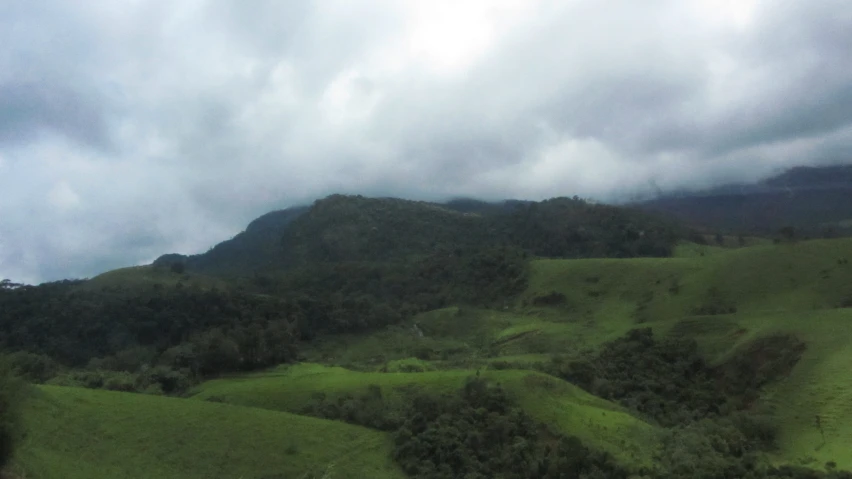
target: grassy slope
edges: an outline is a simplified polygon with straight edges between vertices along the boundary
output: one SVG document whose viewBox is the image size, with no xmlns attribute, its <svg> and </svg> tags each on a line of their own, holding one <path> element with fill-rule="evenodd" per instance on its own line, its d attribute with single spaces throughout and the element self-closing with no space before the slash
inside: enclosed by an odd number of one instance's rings
<svg viewBox="0 0 852 479">
<path fill-rule="evenodd" d="M 385 400 L 392 405 L 398 405 L 404 398 L 403 390 L 412 387 L 421 387 L 433 392 L 454 392 L 474 371 L 458 370 L 415 373 L 364 373 L 313 364 L 301 364 L 243 377 L 216 380 L 205 383 L 194 391 L 194 399 L 208 399 L 213 397 L 230 403 L 276 410 L 296 412 L 302 411 L 315 393 L 322 392 L 330 398 L 346 393 L 360 394 L 371 384 L 380 386 Z M 576 435 L 588 444 L 608 450 L 622 460 L 631 463 L 648 463 L 654 451 L 654 428 L 626 413 L 617 406 L 558 379 L 539 373 L 528 371 L 506 370 L 481 372 L 483 376 L 503 385 L 529 414 L 541 422 L 553 425 L 563 432 Z"/>
<path fill-rule="evenodd" d="M 260 409 L 126 393 L 45 386 L 38 388 L 25 417 L 29 434 L 18 455 L 17 470 L 25 470 L 27 478 L 43 479 L 202 478 L 224 477 L 235 478 L 300 478 L 313 471 L 317 477 L 342 478 L 404 478 L 389 457 L 390 445 L 385 434 L 351 425 Z"/>
<path fill-rule="evenodd" d="M 788 378 L 771 386 L 763 396 L 762 405 L 773 411 L 781 428 L 780 453 L 783 459 L 820 467 L 833 459 L 841 468 L 852 469 L 852 408 L 852 332 L 852 308 L 808 312 L 804 314 L 797 312 L 757 314 L 739 318 L 738 325 L 748 333 L 739 338 L 736 344 L 743 344 L 751 338 L 774 333 L 793 333 L 807 342 L 807 350 Z M 818 414 L 824 431 L 824 441 L 816 425 Z"/>
<path fill-rule="evenodd" d="M 389 360 L 422 354 L 423 346 L 450 361 L 432 361 L 435 366 L 456 365 L 479 366 L 499 360 L 521 364 L 545 361 L 553 353 L 571 354 L 620 336 L 639 324 L 653 328 L 660 334 L 680 334 L 697 339 L 705 353 L 719 361 L 746 341 L 777 332 L 790 332 L 805 340 L 809 348 L 789 378 L 774 386 L 765 403 L 775 408 L 781 431 L 781 455 L 790 462 L 813 456 L 817 466 L 834 459 L 841 467 L 852 468 L 852 435 L 842 433 L 852 429 L 852 377 L 846 371 L 852 367 L 852 311 L 836 307 L 852 297 L 852 265 L 841 260 L 852 260 L 852 238 L 775 245 L 763 244 L 737 250 L 684 244 L 673 259 L 643 259 L 534 260 L 530 285 L 513 310 L 499 312 L 453 307 L 415 317 L 426 338 L 417 338 L 410 324 L 366 337 L 340 337 L 307 353 L 314 359 L 340 364 L 355 363 L 376 368 Z M 736 315 L 695 316 L 694 308 L 717 300 L 737 307 Z M 530 300 L 553 290 L 567 296 L 565 304 L 554 307 L 536 307 Z M 815 424 L 815 415 L 820 414 L 827 438 L 825 446 Z M 469 359 L 453 361 L 454 355 Z"/>
<path fill-rule="evenodd" d="M 576 317 L 583 325 L 574 332 L 588 345 L 608 340 L 632 327 L 644 298 L 647 324 L 662 333 L 676 333 L 696 338 L 710 357 L 719 360 L 750 340 L 775 333 L 792 333 L 806 341 L 807 350 L 789 377 L 768 390 L 762 403 L 774 409 L 780 429 L 780 455 L 783 460 L 805 462 L 818 467 L 831 459 L 841 468 L 852 468 L 852 396 L 852 321 L 852 308 L 837 308 L 843 301 L 852 298 L 852 265 L 841 260 L 852 259 L 852 239 L 837 239 L 775 245 L 764 245 L 734 250 L 706 250 L 704 257 L 681 250 L 681 257 L 656 260 L 589 260 L 573 261 L 545 260 L 534 263 L 533 279 L 527 297 L 554 290 L 568 296 L 568 304 L 561 309 L 540 309 L 539 317 Z M 737 307 L 737 314 L 710 316 L 694 316 L 691 309 L 707 302 L 710 288 L 715 288 L 718 296 Z M 825 432 L 825 444 L 815 424 L 815 415 L 820 415 Z M 669 289 L 678 285 L 676 293 Z"/>
<path fill-rule="evenodd" d="M 552 290 L 565 294 L 568 300 L 564 308 L 539 311 L 540 315 L 565 320 L 585 321 L 587 339 L 593 343 L 618 335 L 635 326 L 635 319 L 645 317 L 651 326 L 669 327 L 682 318 L 693 315 L 693 309 L 712 300 L 711 289 L 726 302 L 736 305 L 739 316 L 773 312 L 806 311 L 835 308 L 852 294 L 852 264 L 839 264 L 839 260 L 852 259 L 852 239 L 811 241 L 794 244 L 760 246 L 716 252 L 705 256 L 681 257 L 664 259 L 588 260 L 544 260 L 534 262 L 530 287 L 525 295 L 527 299 Z M 528 315 L 536 310 L 527 308 Z"/>
</svg>

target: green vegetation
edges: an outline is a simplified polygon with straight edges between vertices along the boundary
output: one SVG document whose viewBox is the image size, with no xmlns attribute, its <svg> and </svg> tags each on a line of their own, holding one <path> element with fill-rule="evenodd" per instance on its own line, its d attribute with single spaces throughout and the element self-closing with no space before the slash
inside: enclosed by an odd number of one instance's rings
<svg viewBox="0 0 852 479">
<path fill-rule="evenodd" d="M 677 240 L 684 233 L 681 228 L 636 210 L 588 203 L 578 198 L 557 198 L 540 202 L 508 202 L 493 205 L 450 203 L 445 205 L 389 198 L 367 198 L 359 196 L 333 195 L 317 201 L 309 209 L 299 208 L 271 213 L 254 221 L 245 232 L 201 255 L 186 257 L 168 254 L 154 263 L 163 267 L 179 262 L 185 263 L 187 271 L 245 277 L 279 271 L 301 265 L 324 263 L 408 261 L 414 257 L 458 250 L 480 250 L 498 246 L 521 249 L 533 255 L 551 257 L 602 257 L 669 256 Z"/>
<path fill-rule="evenodd" d="M 178 393 L 197 379 L 229 371 L 251 370 L 292 360 L 298 351 L 298 306 L 279 298 L 234 291 L 178 286 L 169 288 L 158 285 L 136 289 L 89 290 L 83 282 L 59 282 L 40 285 L 0 289 L 0 308 L 12 321 L 0 321 L 0 348 L 19 352 L 12 357 L 15 367 L 32 380 L 43 383 L 63 370 L 57 363 L 73 367 L 87 366 L 87 373 L 74 372 L 56 379 L 61 384 L 152 392 Z"/>
<path fill-rule="evenodd" d="M 780 242 L 737 235 L 704 237 L 632 211 L 563 198 L 537 203 L 482 204 L 463 200 L 444 205 L 388 199 L 333 196 L 305 209 L 271 213 L 253 222 L 243 234 L 199 256 L 166 255 L 151 266 L 120 269 L 86 281 L 66 281 L 34 286 L 0 282 L 0 347 L 9 357 L 0 402 L 19 397 L 10 374 L 41 385 L 23 410 L 25 435 L 13 464 L 20 476 L 48 479 L 56 477 L 386 477 L 556 477 L 570 469 L 569 477 L 724 478 L 850 477 L 840 470 L 851 469 L 852 385 L 846 372 L 852 359 L 848 326 L 852 318 L 852 239 L 805 241 L 795 234 Z M 23 436 L 12 407 L 0 410 L 2 451 Z M 347 454 L 349 438 L 355 443 L 355 456 Z"/>
<path fill-rule="evenodd" d="M 724 409 L 734 407 L 727 404 L 730 399 L 724 395 L 718 383 L 725 378 L 714 377 L 713 372 L 697 353 L 697 346 L 693 341 L 678 339 L 655 340 L 650 328 L 632 330 L 626 337 L 607 343 L 595 354 L 565 363 L 561 361 L 554 362 L 551 367 L 556 374 L 598 396 L 615 401 L 660 424 L 669 427 L 719 415 Z"/>
<path fill-rule="evenodd" d="M 17 457 L 16 468 L 26 471 L 26 478 L 45 479 L 93 479 L 146 478 L 203 479 L 220 477 L 273 478 L 400 478 L 405 477 L 390 458 L 391 442 L 385 434 L 360 427 L 331 421 L 253 408 L 127 393 L 47 386 L 42 386 L 25 411 L 25 423 L 28 433 Z"/>
<path fill-rule="evenodd" d="M 380 427 L 387 429 L 397 424 L 400 416 L 410 402 L 412 393 L 422 391 L 437 394 L 450 394 L 462 387 L 466 379 L 475 372 L 468 370 L 457 370 L 411 373 L 354 372 L 343 368 L 308 364 L 281 367 L 269 372 L 205 382 L 190 393 L 193 399 L 218 401 L 273 410 L 312 414 L 376 426 L 380 422 L 388 425 Z M 563 434 L 577 436 L 585 443 L 609 452 L 625 463 L 650 463 L 655 448 L 654 427 L 630 415 L 622 408 L 592 395 L 573 385 L 538 372 L 518 370 L 482 370 L 481 377 L 500 384 L 510 397 L 537 421 L 551 425 Z M 366 417 L 368 422 L 361 420 L 355 417 Z"/>
<path fill-rule="evenodd" d="M 26 389 L 24 383 L 14 375 L 5 358 L 0 357 L 0 469 L 6 466 L 12 457 L 21 438 L 21 425 L 20 408 Z"/>
<path fill-rule="evenodd" d="M 468 378 L 458 394 L 440 396 L 420 394 L 412 398 L 404 415 L 404 420 L 394 435 L 395 445 L 394 456 L 402 465 L 404 470 L 413 478 L 450 479 L 457 477 L 476 478 L 533 478 L 590 477 L 627 478 L 627 472 L 606 454 L 585 448 L 577 438 L 548 437 L 540 432 L 531 417 L 512 405 L 504 389 L 479 378 Z"/>
</svg>

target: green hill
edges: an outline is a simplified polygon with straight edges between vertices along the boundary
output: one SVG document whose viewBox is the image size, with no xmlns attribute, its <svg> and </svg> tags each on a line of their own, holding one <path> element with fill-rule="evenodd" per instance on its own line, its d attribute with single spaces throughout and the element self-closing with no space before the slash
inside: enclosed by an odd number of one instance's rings
<svg viewBox="0 0 852 479">
<path fill-rule="evenodd" d="M 771 409 L 780 429 L 780 457 L 788 461 L 805 463 L 818 467 L 832 459 L 842 468 L 852 468 L 852 440 L 846 432 L 852 429 L 852 386 L 845 372 L 852 363 L 852 307 L 852 264 L 852 239 L 812 241 L 723 251 L 701 257 L 660 259 L 596 260 L 542 260 L 533 263 L 529 289 L 521 301 L 529 304 L 553 291 L 565 297 L 557 306 L 542 307 L 526 306 L 525 313 L 550 320 L 575 318 L 564 332 L 586 348 L 618 336 L 639 321 L 663 333 L 696 339 L 707 356 L 720 363 L 760 338 L 789 333 L 805 342 L 806 350 L 788 377 L 771 386 L 755 407 Z M 823 433 L 818 429 L 815 416 L 819 416 Z"/>
<path fill-rule="evenodd" d="M 270 213 L 252 222 L 244 232 L 202 254 L 187 256 L 168 254 L 153 262 L 156 267 L 167 267 L 176 263 L 183 264 L 188 271 L 227 276 L 248 276 L 278 272 L 301 265 L 331 262 L 365 262 L 405 260 L 439 251 L 444 252 L 502 246 L 519 248 L 533 255 L 552 257 L 601 257 L 668 256 L 682 230 L 675 226 L 633 209 L 588 203 L 580 199 L 556 198 L 540 202 L 507 202 L 492 204 L 459 200 L 444 204 L 389 198 L 367 198 L 360 196 L 333 195 L 317 201 L 310 208 L 302 207 Z"/>
<path fill-rule="evenodd" d="M 192 399 L 223 401 L 239 405 L 299 413 L 305 411 L 320 393 L 332 404 L 342 396 L 364 393 L 371 384 L 381 388 L 383 401 L 389 409 L 400 409 L 412 388 L 421 388 L 430 392 L 447 393 L 456 392 L 475 371 L 457 370 L 411 373 L 370 373 L 350 371 L 342 368 L 308 364 L 299 364 L 267 372 L 238 377 L 208 381 L 192 391 Z M 502 385 L 527 413 L 539 422 L 551 425 L 563 434 L 576 436 L 589 445 L 605 450 L 629 465 L 649 465 L 656 448 L 656 428 L 632 416 L 619 406 L 596 397 L 564 381 L 533 371 L 506 370 L 502 371 L 481 371 L 482 377 Z"/>
<path fill-rule="evenodd" d="M 353 425 L 261 409 L 127 393 L 43 386 L 29 405 L 25 417 L 27 437 L 18 454 L 14 470 L 25 471 L 20 477 L 39 479 L 142 479 L 146 478 L 205 479 L 217 477 L 240 478 L 400 478 L 405 477 L 389 458 L 390 444 L 385 434 Z"/>
<path fill-rule="evenodd" d="M 480 367 L 501 363 L 520 368 L 545 363 L 555 356 L 571 356 L 621 336 L 637 326 L 650 326 L 660 334 L 695 339 L 712 364 L 723 364 L 761 339 L 787 333 L 805 342 L 806 349 L 788 377 L 770 385 L 754 408 L 771 411 L 779 430 L 779 460 L 818 466 L 833 460 L 842 468 L 852 468 L 852 438 L 844 432 L 852 429 L 852 385 L 844 371 L 852 364 L 852 268 L 852 239 L 834 239 L 734 249 L 712 248 L 703 254 L 672 258 L 537 260 L 531 263 L 529 286 L 508 312 L 454 307 L 422 314 L 402 325 L 368 335 L 337 336 L 315 343 L 305 351 L 310 359 L 365 368 L 396 367 L 416 355 L 428 362 L 411 362 L 409 368 Z M 822 434 L 814 420 L 820 415 Z"/>
</svg>

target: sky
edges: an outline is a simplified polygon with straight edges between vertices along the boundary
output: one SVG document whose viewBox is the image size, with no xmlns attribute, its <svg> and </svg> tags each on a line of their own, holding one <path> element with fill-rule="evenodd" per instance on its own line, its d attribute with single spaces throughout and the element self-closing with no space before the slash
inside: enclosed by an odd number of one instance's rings
<svg viewBox="0 0 852 479">
<path fill-rule="evenodd" d="M 666 191 L 762 178 L 789 166 L 846 162 L 852 155 L 852 13 L 847 0 L 257 0 L 122 0 L 0 0 L 0 277 L 29 283 L 91 276 L 112 268 L 149 262 L 165 252 L 198 253 L 235 234 L 260 214 L 337 193 L 442 200 L 454 197 L 539 199 L 573 195 L 616 203 L 653 189 Z"/>
</svg>

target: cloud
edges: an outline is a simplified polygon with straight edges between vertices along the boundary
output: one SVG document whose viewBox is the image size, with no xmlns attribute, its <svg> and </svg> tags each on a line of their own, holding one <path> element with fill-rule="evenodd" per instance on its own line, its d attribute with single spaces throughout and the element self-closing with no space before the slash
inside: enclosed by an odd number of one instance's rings
<svg viewBox="0 0 852 479">
<path fill-rule="evenodd" d="M 664 189 L 706 186 L 723 181 L 758 178 L 786 165 L 849 161 L 852 136 L 852 14 L 841 0 L 773 2 L 758 0 L 631 1 L 483 0 L 455 1 L 332 0 L 297 2 L 138 1 L 118 2 L 10 1 L 0 25 L 0 276 L 29 281 L 92 275 L 109 268 L 145 262 L 165 252 L 197 253 L 238 232 L 255 217 L 271 209 L 304 202 L 336 191 L 437 200 L 459 195 L 496 199 L 576 195 L 616 201 L 655 185 Z"/>
</svg>

